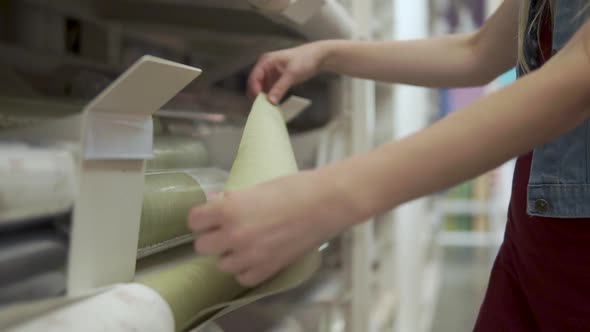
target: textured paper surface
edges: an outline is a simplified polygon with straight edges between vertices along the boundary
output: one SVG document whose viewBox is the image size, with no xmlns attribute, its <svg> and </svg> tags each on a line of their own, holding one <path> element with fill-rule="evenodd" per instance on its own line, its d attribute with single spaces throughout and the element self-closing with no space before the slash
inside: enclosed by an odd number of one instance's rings
<svg viewBox="0 0 590 332">
<path fill-rule="evenodd" d="M 246 289 L 240 286 L 232 276 L 221 272 L 217 269 L 215 258 L 205 257 L 198 257 L 165 270 L 145 276 L 140 281 L 157 291 L 169 304 L 174 314 L 177 331 L 185 331 L 210 319 L 214 319 L 259 299 L 295 287 L 309 278 L 319 266 L 319 253 L 315 253 L 300 260 L 267 282 L 254 289 Z M 268 180 L 297 172 L 297 167 L 292 148 L 281 111 L 268 102 L 265 95 L 260 95 L 256 100 L 247 121 L 240 146 L 225 189 L 231 191 L 245 189 Z"/>
<path fill-rule="evenodd" d="M 190 238 L 190 232 L 187 226 L 187 216 L 192 208 L 206 202 L 206 196 L 201 187 L 192 177 L 181 171 L 175 172 L 151 174 L 146 174 L 138 247 L 138 256 L 143 256 L 142 252 L 153 250 L 159 246 L 173 245 L 173 242 L 181 240 L 188 235 Z"/>
<path fill-rule="evenodd" d="M 166 136 L 155 136 L 153 144 L 153 150 L 154 158 L 147 161 L 146 170 L 151 171 L 155 170 L 178 169 L 184 169 L 206 167 L 209 165 L 209 157 L 205 146 L 200 140 L 190 137 Z"/>
</svg>

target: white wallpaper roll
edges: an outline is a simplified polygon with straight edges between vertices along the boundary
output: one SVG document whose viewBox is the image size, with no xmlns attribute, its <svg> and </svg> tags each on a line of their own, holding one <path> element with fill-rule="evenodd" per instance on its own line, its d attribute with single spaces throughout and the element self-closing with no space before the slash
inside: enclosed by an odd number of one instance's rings
<svg viewBox="0 0 590 332">
<path fill-rule="evenodd" d="M 74 159 L 69 152 L 56 149 L 35 149 L 20 145 L 0 145 L 0 192 L 3 207 L 0 211 L 0 225 L 14 222 L 23 219 L 59 214 L 68 210 L 72 207 L 76 191 L 76 168 Z"/>
<path fill-rule="evenodd" d="M 135 331 L 148 332 L 174 332 L 174 322 L 172 313 L 167 303 L 154 290 L 139 284 L 128 284 L 124 285 L 118 285 L 105 292 L 70 305 L 10 329 L 9 332 L 77 332 L 81 331 L 90 332 L 131 332 Z"/>
</svg>

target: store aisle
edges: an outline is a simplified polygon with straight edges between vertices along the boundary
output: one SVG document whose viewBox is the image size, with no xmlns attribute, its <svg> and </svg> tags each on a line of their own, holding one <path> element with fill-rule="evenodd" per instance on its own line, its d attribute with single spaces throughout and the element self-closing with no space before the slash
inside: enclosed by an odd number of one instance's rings
<svg viewBox="0 0 590 332">
<path fill-rule="evenodd" d="M 459 332 L 472 331 L 480 305 L 483 299 L 487 285 L 492 262 L 490 261 L 492 252 L 486 248 L 446 248 L 443 253 L 444 257 L 442 269 L 442 280 L 438 303 L 432 327 L 432 332 Z"/>
</svg>

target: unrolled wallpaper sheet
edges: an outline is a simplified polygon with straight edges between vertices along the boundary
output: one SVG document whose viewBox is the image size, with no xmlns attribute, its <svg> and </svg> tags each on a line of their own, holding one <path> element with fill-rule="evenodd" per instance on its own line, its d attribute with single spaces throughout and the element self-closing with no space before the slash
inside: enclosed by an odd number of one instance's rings
<svg viewBox="0 0 590 332">
<path fill-rule="evenodd" d="M 216 266 L 216 259 L 209 257 L 198 257 L 165 270 L 152 273 L 137 279 L 142 283 L 158 292 L 170 306 L 174 316 L 176 331 L 185 331 L 209 320 L 217 318 L 261 298 L 287 290 L 297 286 L 309 278 L 319 266 L 320 257 L 317 251 L 297 261 L 272 279 L 253 289 L 246 289 L 239 285 L 231 275 L 220 272 Z M 256 100 L 247 121 L 237 155 L 229 176 L 225 189 L 229 191 L 241 190 L 272 179 L 297 172 L 297 167 L 282 113 L 279 109 L 268 102 L 265 95 L 261 93 Z"/>
</svg>

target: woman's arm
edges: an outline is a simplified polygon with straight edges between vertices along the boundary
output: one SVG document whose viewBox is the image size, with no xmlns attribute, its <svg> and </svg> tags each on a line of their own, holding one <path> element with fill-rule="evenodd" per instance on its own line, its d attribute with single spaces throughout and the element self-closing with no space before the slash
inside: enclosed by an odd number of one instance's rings
<svg viewBox="0 0 590 332">
<path fill-rule="evenodd" d="M 250 190 L 230 193 L 223 199 L 193 210 L 190 219 L 190 227 L 200 235 L 195 247 L 201 254 L 222 256 L 219 262 L 220 269 L 234 274 L 241 283 L 248 286 L 254 285 L 270 277 L 305 253 L 346 229 L 409 200 L 449 187 L 489 170 L 510 159 L 564 134 L 590 117 L 590 22 L 583 26 L 566 47 L 542 68 L 504 89 L 442 120 L 421 132 L 363 155 L 359 155 L 324 168 L 278 179 L 258 186 Z"/>
<path fill-rule="evenodd" d="M 410 41 L 374 42 L 346 41 L 333 40 L 316 42 L 289 49 L 268 53 L 262 56 L 251 72 L 248 83 L 248 92 L 252 98 L 262 92 L 267 93 L 271 102 L 276 104 L 280 101 L 291 86 L 304 82 L 323 70 L 351 76 L 382 81 L 433 87 L 449 87 L 483 85 L 516 64 L 517 54 L 517 33 L 519 5 L 520 0 L 506 0 L 477 33 L 449 36 L 440 38 Z"/>
<path fill-rule="evenodd" d="M 400 204 L 457 184 L 483 173 L 518 155 L 527 152 L 568 132 L 590 117 L 590 73 L 589 56 L 580 50 L 576 52 L 564 51 L 540 70 L 520 79 L 510 87 L 488 96 L 422 131 L 395 143 L 388 144 L 365 155 L 356 156 L 342 163 L 333 165 L 318 171 L 319 187 L 339 183 L 339 192 L 346 197 L 337 200 L 348 201 L 356 212 L 355 222 L 387 210 Z"/>
<path fill-rule="evenodd" d="M 322 69 L 342 74 L 374 80 L 432 87 L 449 87 L 483 85 L 487 83 L 516 64 L 519 6 L 520 0 L 505 0 L 498 10 L 486 22 L 480 30 L 471 34 L 452 35 L 439 38 L 409 41 L 365 42 L 353 41 L 323 41 L 326 54 Z"/>
</svg>

